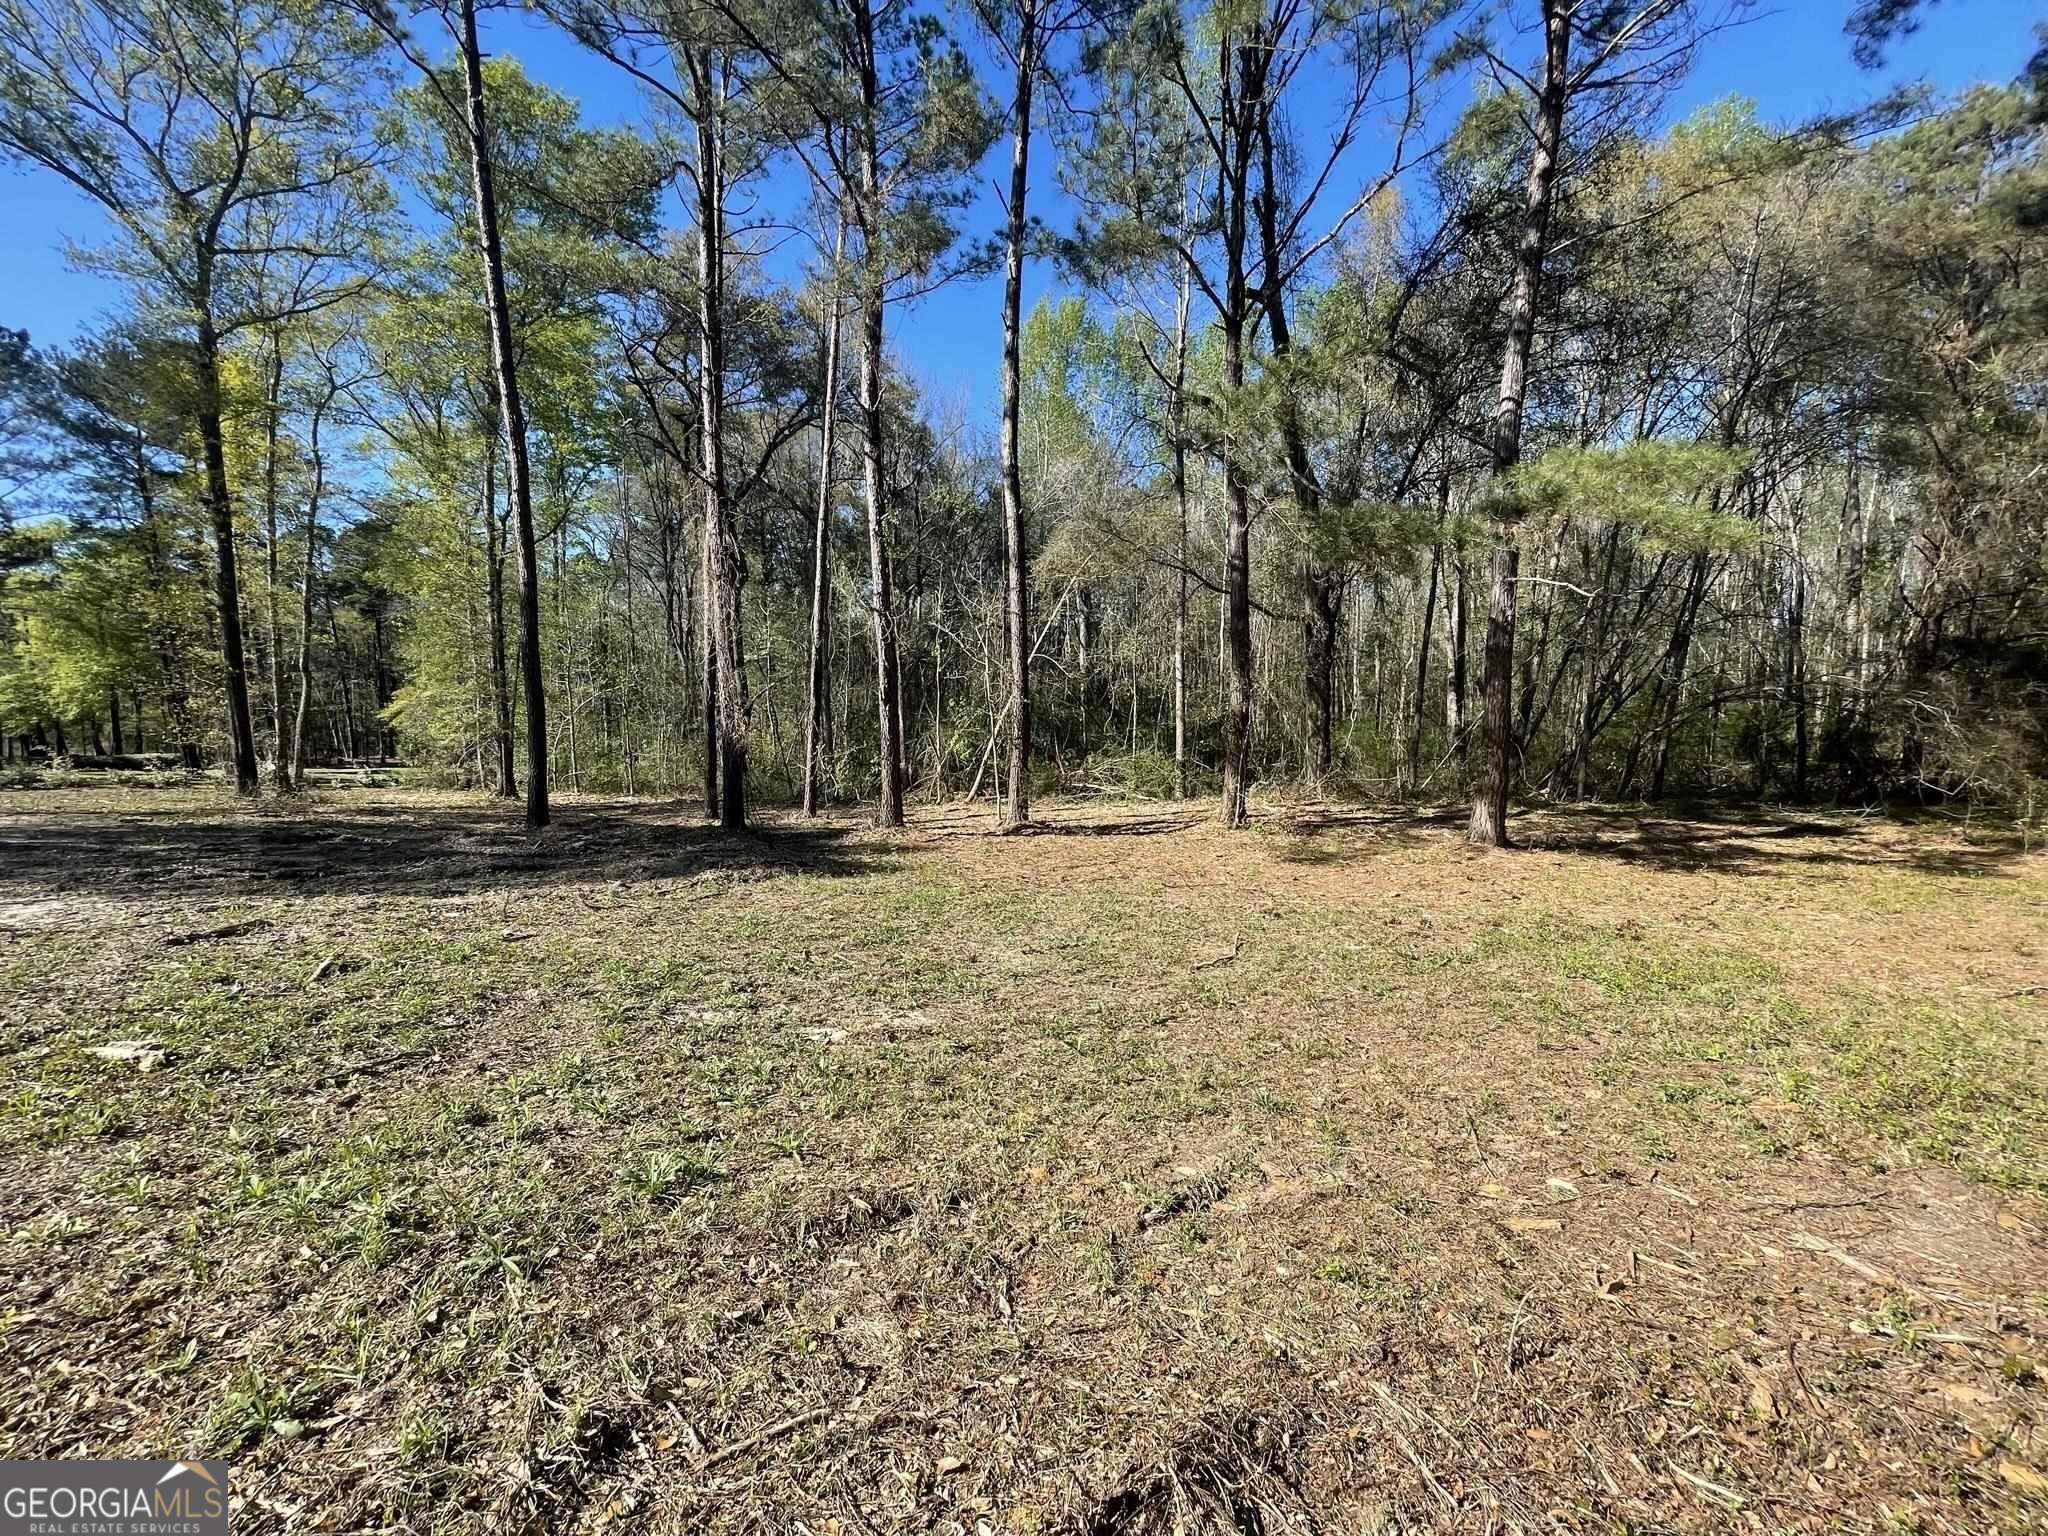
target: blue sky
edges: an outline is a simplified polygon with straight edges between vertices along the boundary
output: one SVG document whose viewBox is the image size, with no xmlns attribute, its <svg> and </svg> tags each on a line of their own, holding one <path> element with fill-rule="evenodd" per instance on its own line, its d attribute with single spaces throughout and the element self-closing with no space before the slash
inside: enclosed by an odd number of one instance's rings
<svg viewBox="0 0 2048 1536">
<path fill-rule="evenodd" d="M 1978 80 L 2010 81 L 2034 48 L 2031 30 L 2036 13 L 2027 0 L 1944 0 L 1921 33 L 1895 46 L 1881 77 L 1856 70 L 1840 27 L 1854 0 L 1810 0 L 1759 11 L 1745 24 L 1711 40 L 1695 73 L 1670 104 L 1673 116 L 1727 95 L 1751 96 L 1766 119 L 1785 120 L 1863 100 L 1894 79 L 1925 79 L 1944 91 Z M 85 200 L 49 174 L 0 167 L 0 191 L 8 232 L 0 244 L 0 326 L 25 327 L 38 344 L 64 344 L 119 304 L 119 287 L 109 279 L 72 269 L 62 252 L 65 240 L 90 243 L 104 236 L 105 224 Z M 993 415 L 999 350 L 999 279 L 989 278 L 944 289 L 891 316 L 892 349 L 935 398 L 964 403 L 971 421 L 986 422 Z M 592 121 L 629 122 L 642 110 L 634 87 L 607 64 L 522 12 L 492 14 L 485 47 L 517 56 L 528 73 L 579 99 Z M 1007 150 L 1000 147 L 983 168 L 983 193 L 966 217 L 969 234 L 991 233 L 1000 220 L 993 178 L 1007 174 Z M 1056 224 L 1059 213 L 1051 196 L 1054 146 L 1041 140 L 1035 152 L 1035 208 Z M 1027 272 L 1026 307 L 1052 286 L 1054 274 L 1041 262 Z M 786 250 L 778 265 L 786 270 L 798 252 Z M 1333 208 L 1348 200 L 1332 191 Z"/>
</svg>

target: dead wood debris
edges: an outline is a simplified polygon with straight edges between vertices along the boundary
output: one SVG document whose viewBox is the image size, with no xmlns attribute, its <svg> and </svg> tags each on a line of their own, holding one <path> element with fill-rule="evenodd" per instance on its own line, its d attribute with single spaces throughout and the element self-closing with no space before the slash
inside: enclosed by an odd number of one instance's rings
<svg viewBox="0 0 2048 1536">
<path fill-rule="evenodd" d="M 268 919 L 252 918 L 229 923 L 206 929 L 183 932 L 167 936 L 163 942 L 165 947 L 181 947 L 197 943 L 240 936 L 268 929 L 272 926 Z"/>
</svg>

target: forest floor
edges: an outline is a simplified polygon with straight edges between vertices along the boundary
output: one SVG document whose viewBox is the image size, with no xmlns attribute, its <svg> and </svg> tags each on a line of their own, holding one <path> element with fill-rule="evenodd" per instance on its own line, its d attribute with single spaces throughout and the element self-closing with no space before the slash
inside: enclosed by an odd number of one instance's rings
<svg viewBox="0 0 2048 1536">
<path fill-rule="evenodd" d="M 1235 837 L 1199 807 L 1051 805 L 1031 835 L 991 838 L 987 807 L 921 808 L 899 836 L 846 815 L 724 839 L 676 804 L 568 799 L 538 842 L 506 807 L 424 791 L 334 791 L 245 811 L 214 791 L 61 789 L 0 797 L 0 1456 L 221 1454 L 233 1461 L 239 1530 L 871 1532 L 2022 1531 L 2048 1519 L 2048 857 L 1966 829 L 1829 815 L 1675 817 L 1586 810 L 1518 816 L 1522 852 L 1470 852 L 1456 817 L 1273 800 Z"/>
</svg>

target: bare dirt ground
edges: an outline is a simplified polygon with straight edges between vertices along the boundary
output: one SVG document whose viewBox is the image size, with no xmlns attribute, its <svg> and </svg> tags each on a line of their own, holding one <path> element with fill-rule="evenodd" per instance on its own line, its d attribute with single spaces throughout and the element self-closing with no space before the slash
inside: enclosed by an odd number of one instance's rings
<svg viewBox="0 0 2048 1536">
<path fill-rule="evenodd" d="M 1522 817 L 1523 852 L 1472 854 L 1453 818 L 1275 801 L 1238 837 L 1176 805 L 1050 807 L 1035 833 L 995 839 L 985 807 L 926 808 L 900 837 L 843 816 L 723 839 L 675 804 L 570 800 L 537 842 L 508 809 L 432 793 L 364 790 L 244 811 L 212 791 L 62 790 L 0 797 L 0 1456 L 224 1454 L 234 1463 L 238 1531 L 808 1532 L 2018 1531 L 2048 1529 L 2048 1242 L 2048 859 L 1986 834 L 1835 816 L 1682 819 L 1585 811 Z"/>
</svg>

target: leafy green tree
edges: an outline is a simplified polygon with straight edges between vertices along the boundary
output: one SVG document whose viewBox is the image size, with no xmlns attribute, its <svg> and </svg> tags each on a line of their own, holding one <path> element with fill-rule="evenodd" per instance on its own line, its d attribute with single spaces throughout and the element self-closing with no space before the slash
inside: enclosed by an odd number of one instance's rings
<svg viewBox="0 0 2048 1536">
<path fill-rule="evenodd" d="M 0 151 L 63 179 L 104 209 L 118 232 L 114 244 L 82 259 L 135 283 L 143 302 L 181 332 L 192 348 L 187 408 L 196 424 L 216 554 L 216 588 L 233 766 L 240 793 L 257 792 L 258 770 L 246 675 L 234 516 L 223 429 L 223 348 L 240 332 L 332 305 L 361 287 L 360 260 L 388 206 L 379 172 L 386 153 L 366 103 L 379 81 L 374 37 L 345 12 L 280 0 L 255 0 L 224 7 L 205 0 L 3 0 L 0 14 Z"/>
</svg>

